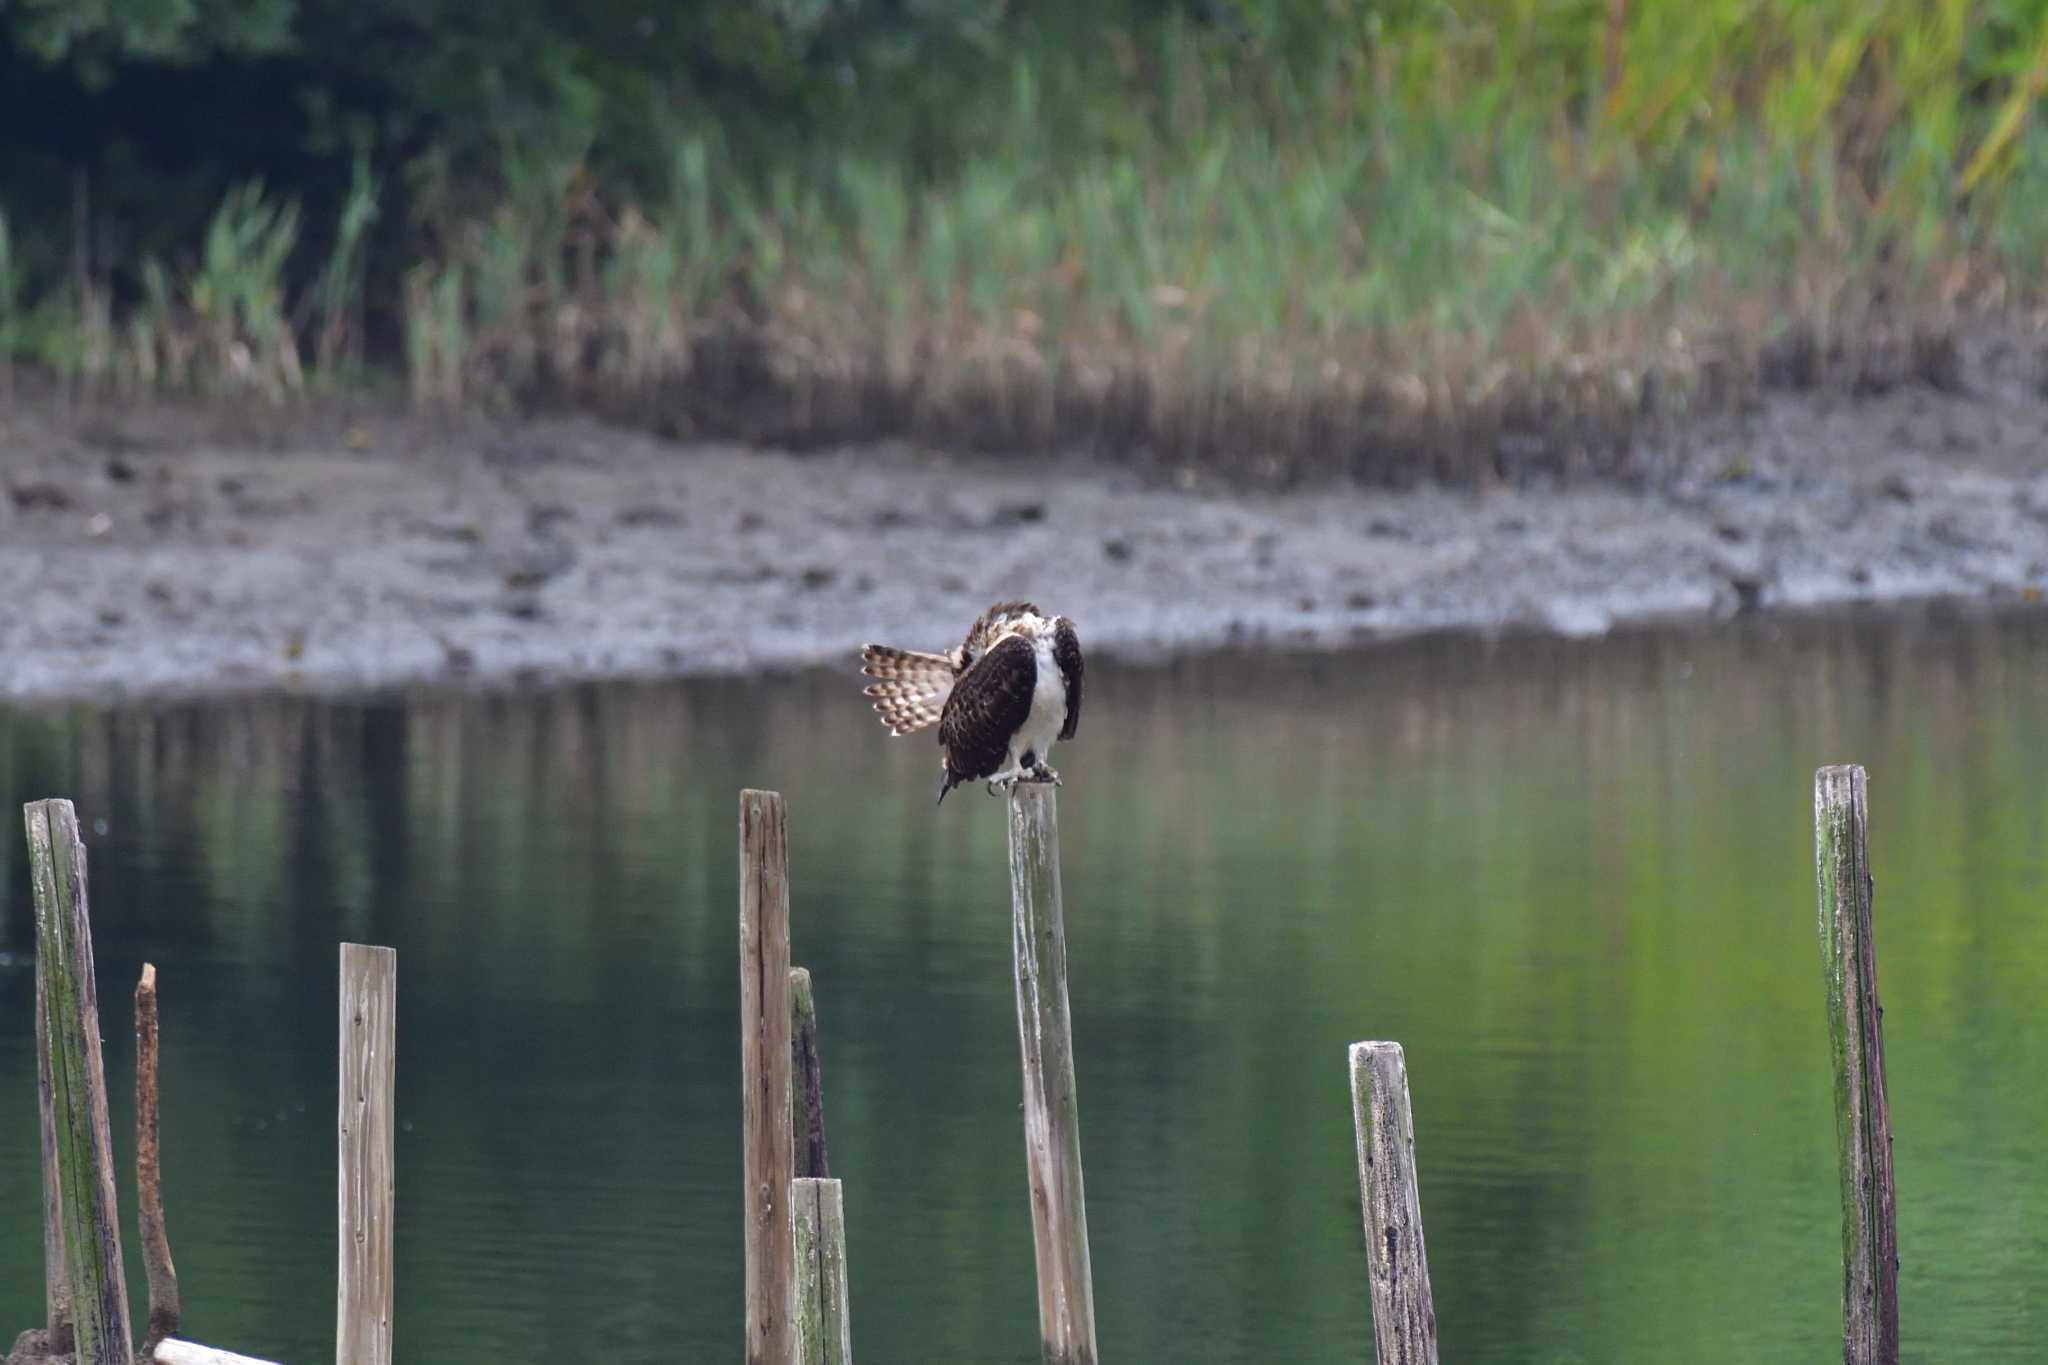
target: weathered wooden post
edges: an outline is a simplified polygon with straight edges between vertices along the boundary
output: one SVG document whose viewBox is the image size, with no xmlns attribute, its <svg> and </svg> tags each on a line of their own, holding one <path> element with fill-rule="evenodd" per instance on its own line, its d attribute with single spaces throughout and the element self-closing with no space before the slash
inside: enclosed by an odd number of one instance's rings
<svg viewBox="0 0 2048 1365">
<path fill-rule="evenodd" d="M 800 1365 L 851 1365 L 850 1318 L 842 1182 L 832 1178 L 799 1177 L 793 1181 L 793 1194 L 797 1297 L 797 1360 Z"/>
<path fill-rule="evenodd" d="M 1097 1348 L 1078 1123 L 1078 1109 L 1068 991 L 1068 969 L 1060 879 L 1055 791 L 1048 783 L 1018 783 L 1010 794 L 1009 842 L 1013 908 L 1013 947 L 1023 1079 L 1023 1107 L 1043 1353 L 1046 1365 L 1095 1365 Z"/>
<path fill-rule="evenodd" d="M 47 966 L 39 952 L 35 969 L 36 1003 L 36 1033 L 46 1295 L 45 1350 L 52 1355 L 70 1355 L 74 1349 L 74 1331 L 63 1227 L 63 1212 L 58 1161 L 57 1128 L 51 1063 L 53 1040 L 49 1024 Z"/>
<path fill-rule="evenodd" d="M 824 1121 L 821 1060 L 812 980 L 807 969 L 793 966 L 789 973 L 792 1014 L 793 1128 L 795 1158 L 794 1171 L 797 1179 L 828 1177 L 830 1173 Z"/>
<path fill-rule="evenodd" d="M 740 797 L 740 946 L 743 1119 L 745 1358 L 747 1365 L 790 1365 L 794 1349 L 794 1225 L 791 1204 L 793 1169 L 787 814 L 781 795 L 770 791 L 743 790 Z"/>
<path fill-rule="evenodd" d="M 792 1197 L 794 1223 L 796 1360 L 803 1365 L 850 1365 L 851 1353 L 842 1184 L 829 1176 L 817 1016 L 809 971 L 797 966 L 789 971 L 792 1024 L 792 1120 L 795 1164 Z"/>
<path fill-rule="evenodd" d="M 64 1262 L 70 1297 L 75 1351 L 79 1365 L 131 1365 L 133 1350 L 118 1230 L 108 1113 L 88 910 L 86 856 L 71 801 L 54 799 L 28 803 L 25 814 L 37 928 L 37 977 L 47 1033 L 46 1047 Z"/>
<path fill-rule="evenodd" d="M 392 1357 L 393 1272 L 396 953 L 392 948 L 345 943 L 340 948 L 338 1143 L 338 1212 L 337 1365 L 390 1365 Z"/>
<path fill-rule="evenodd" d="M 1437 1360 L 1437 1329 L 1429 1280 L 1414 1158 L 1413 1124 L 1403 1048 L 1397 1042 L 1375 1041 L 1352 1044 L 1349 1055 L 1359 1182 L 1367 1250 L 1376 1353 L 1380 1365 L 1433 1365 Z"/>
<path fill-rule="evenodd" d="M 1899 1359 L 1895 1196 L 1873 923 L 1874 888 L 1868 860 L 1866 772 L 1860 765 L 1822 767 L 1816 772 L 1814 797 L 1819 934 L 1822 942 L 1832 1052 L 1842 1221 L 1844 1365 L 1895 1365 Z"/>
<path fill-rule="evenodd" d="M 176 1336 L 181 1322 L 181 1299 L 174 1262 L 170 1251 L 162 1201 L 159 1114 L 159 1037 L 155 967 L 145 962 L 135 994 L 136 1050 L 136 1159 L 139 1226 L 149 1300 L 145 1353 L 151 1352 L 163 1339 Z"/>
</svg>

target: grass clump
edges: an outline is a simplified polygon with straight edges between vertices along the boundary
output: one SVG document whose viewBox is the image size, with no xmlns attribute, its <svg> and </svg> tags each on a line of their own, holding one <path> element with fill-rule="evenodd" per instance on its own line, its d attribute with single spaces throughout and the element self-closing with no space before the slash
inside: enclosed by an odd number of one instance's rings
<svg viewBox="0 0 2048 1365">
<path fill-rule="evenodd" d="M 1237 24 L 1099 20 L 1086 51 L 1025 47 L 993 61 L 983 94 L 958 110 L 958 136 L 918 151 L 849 134 L 761 155 L 702 127 L 671 135 L 666 174 L 631 186 L 601 176 L 602 149 L 574 132 L 461 174 L 431 156 L 413 167 L 403 257 L 391 263 L 398 347 L 421 405 L 577 404 L 674 431 L 804 444 L 890 434 L 991 447 L 1083 446 L 1170 467 L 1275 482 L 1315 476 L 1481 479 L 1621 470 L 1642 421 L 1738 398 L 1763 381 L 1876 385 L 1954 374 L 1943 340 L 1960 312 L 2039 299 L 2048 267 L 2048 158 L 2036 108 L 2048 80 L 2048 0 L 1615 1 L 1569 6 L 1483 0 L 1471 6 L 1242 6 Z M 224 202 L 197 266 L 180 276 L 145 265 L 129 321 L 128 367 L 143 385 L 297 392 L 306 327 L 319 372 L 361 362 L 377 184 L 360 158 L 348 207 L 296 310 L 287 306 L 298 218 L 248 186 Z"/>
</svg>

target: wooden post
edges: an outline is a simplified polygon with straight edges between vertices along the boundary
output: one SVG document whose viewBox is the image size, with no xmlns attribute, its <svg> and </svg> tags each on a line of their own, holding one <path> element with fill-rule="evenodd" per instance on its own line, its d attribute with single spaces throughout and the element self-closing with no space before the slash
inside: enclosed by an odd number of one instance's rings
<svg viewBox="0 0 2048 1365">
<path fill-rule="evenodd" d="M 743 1100 L 744 1268 L 747 1365 L 789 1365 L 794 1348 L 794 1228 L 791 1204 L 793 1149 L 791 1126 L 791 1006 L 789 996 L 789 911 L 786 807 L 778 793 L 743 789 L 740 799 L 740 951 Z"/>
<path fill-rule="evenodd" d="M 58 799 L 28 803 L 25 813 L 38 935 L 38 979 L 46 1004 L 47 1046 L 65 1267 L 71 1299 L 75 1351 L 79 1365 L 131 1365 L 133 1351 L 120 1244 L 88 908 L 85 852 L 71 801 Z"/>
<path fill-rule="evenodd" d="M 1349 1054 L 1357 1157 L 1378 1365 L 1433 1365 L 1437 1360 L 1437 1330 L 1430 1287 L 1414 1160 L 1413 1124 L 1403 1050 L 1399 1043 L 1378 1041 L 1354 1043 Z"/>
<path fill-rule="evenodd" d="M 792 967 L 789 973 L 792 1019 L 793 1112 L 792 1121 L 795 1155 L 794 1173 L 797 1179 L 828 1177 L 830 1173 L 825 1131 L 818 1029 L 811 976 L 806 968 Z"/>
<path fill-rule="evenodd" d="M 135 994 L 136 1050 L 136 1152 L 138 1215 L 149 1302 L 144 1354 L 150 1354 L 157 1343 L 178 1333 L 181 1320 L 181 1299 L 165 1223 L 162 1199 L 159 1118 L 159 1037 L 155 967 L 145 962 Z"/>
<path fill-rule="evenodd" d="M 339 1024 L 337 1365 L 389 1365 L 392 1358 L 393 1271 L 396 954 L 392 948 L 343 943 L 340 950 Z"/>
<path fill-rule="evenodd" d="M 48 1019 L 48 963 L 38 952 L 35 968 L 36 1002 L 36 1033 L 43 1206 L 44 1258 L 46 1284 L 46 1350 L 53 1355 L 70 1355 L 75 1347 L 69 1276 L 66 1263 L 56 1117 L 51 1063 L 54 1041 Z"/>
<path fill-rule="evenodd" d="M 1095 1365 L 1097 1352 L 1068 993 L 1068 970 L 1059 869 L 1056 799 L 1051 784 L 1020 782 L 1011 791 L 1009 832 L 1015 974 L 1023 1079 L 1023 1108 L 1036 1263 L 1043 1358 L 1047 1365 Z"/>
<path fill-rule="evenodd" d="M 1819 932 L 1822 943 L 1832 1052 L 1842 1221 L 1844 1365 L 1895 1365 L 1899 1358 L 1895 1197 L 1873 922 L 1873 885 L 1868 863 L 1866 774 L 1861 766 L 1823 767 L 1816 772 L 1814 799 Z"/>
<path fill-rule="evenodd" d="M 797 1362 L 801 1365 L 852 1365 L 842 1185 L 838 1179 L 799 1177 L 793 1183 L 797 1296 Z"/>
</svg>

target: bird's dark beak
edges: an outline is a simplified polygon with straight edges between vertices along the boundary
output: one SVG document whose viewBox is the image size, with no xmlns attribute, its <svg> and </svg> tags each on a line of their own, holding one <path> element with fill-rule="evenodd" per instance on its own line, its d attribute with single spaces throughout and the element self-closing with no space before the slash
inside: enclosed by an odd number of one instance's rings
<svg viewBox="0 0 2048 1365">
<path fill-rule="evenodd" d="M 942 770 L 937 799 L 935 806 L 942 805 L 945 798 L 951 788 L 950 774 Z"/>
</svg>

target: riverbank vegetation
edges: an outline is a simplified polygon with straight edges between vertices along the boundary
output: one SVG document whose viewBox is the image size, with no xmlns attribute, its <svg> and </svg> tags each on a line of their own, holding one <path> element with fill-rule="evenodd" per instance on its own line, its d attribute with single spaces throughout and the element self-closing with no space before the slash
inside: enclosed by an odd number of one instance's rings
<svg viewBox="0 0 2048 1365">
<path fill-rule="evenodd" d="M 170 11 L 56 4 L 0 17 L 9 126 L 34 130 L 0 159 L 0 386 L 24 362 L 96 391 L 299 392 L 397 377 L 420 405 L 578 404 L 670 431 L 800 443 L 890 435 L 1009 449 L 1077 445 L 1260 481 L 1310 476 L 1494 478 L 1620 469 L 1642 421 L 1741 399 L 1761 383 L 1953 383 L 1955 320 L 2037 301 L 2048 272 L 2048 150 L 2036 106 L 2048 78 L 2048 0 L 1597 0 L 1441 5 L 1361 0 L 887 7 L 801 0 L 734 0 L 653 18 L 624 6 L 515 4 L 482 33 L 453 9 L 215 0 Z"/>
</svg>

